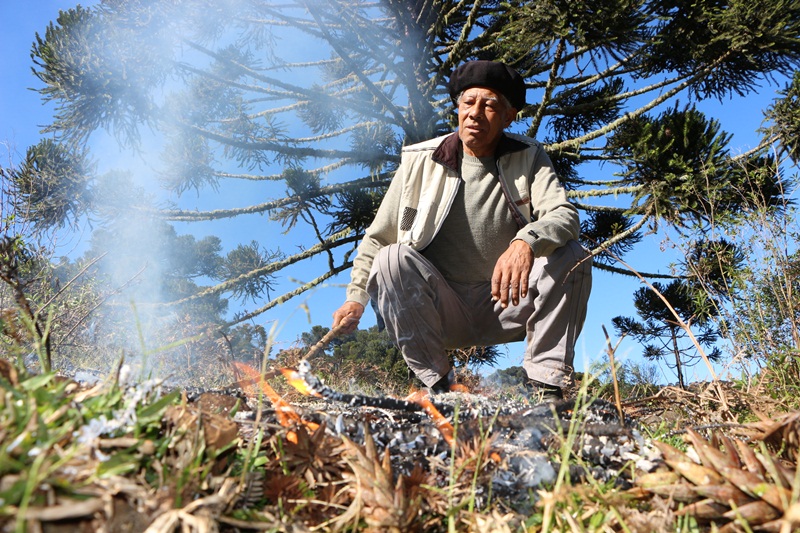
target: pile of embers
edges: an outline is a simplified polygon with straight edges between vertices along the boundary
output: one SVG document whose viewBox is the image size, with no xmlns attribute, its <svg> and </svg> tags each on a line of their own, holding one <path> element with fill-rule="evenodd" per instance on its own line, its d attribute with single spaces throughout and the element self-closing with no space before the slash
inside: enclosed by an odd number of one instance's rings
<svg viewBox="0 0 800 533">
<path fill-rule="evenodd" d="M 583 402 L 574 399 L 532 405 L 526 401 L 499 400 L 465 392 L 453 392 L 431 396 L 421 390 L 404 399 L 340 393 L 324 385 L 312 372 L 308 363 L 302 362 L 297 369 L 282 370 L 288 381 L 309 398 L 305 401 L 288 404 L 264 380 L 242 365 L 239 370 L 251 376 L 267 400 L 259 411 L 251 401 L 256 388 L 244 386 L 252 410 L 239 410 L 234 417 L 244 438 L 255 433 L 256 425 L 274 433 L 294 428 L 286 433 L 286 440 L 295 442 L 314 434 L 320 445 L 335 447 L 339 441 L 368 455 L 391 470 L 391 476 L 411 478 L 425 472 L 427 484 L 447 486 L 460 467 L 465 470 L 478 502 L 489 494 L 504 499 L 511 507 L 531 505 L 531 490 L 552 485 L 559 475 L 568 475 L 573 483 L 589 475 L 602 482 L 612 481 L 626 488 L 634 472 L 649 472 L 656 468 L 660 454 L 640 433 L 630 420 L 621 420 L 614 406 L 601 400 Z M 212 404 L 214 400 L 207 392 L 196 399 L 200 403 Z M 570 465 L 562 469 L 562 462 L 568 458 Z"/>
</svg>

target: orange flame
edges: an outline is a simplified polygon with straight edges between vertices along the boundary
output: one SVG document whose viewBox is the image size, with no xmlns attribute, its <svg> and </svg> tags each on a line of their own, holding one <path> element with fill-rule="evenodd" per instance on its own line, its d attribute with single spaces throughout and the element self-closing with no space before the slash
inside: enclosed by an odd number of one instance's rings
<svg viewBox="0 0 800 533">
<path fill-rule="evenodd" d="M 299 391 L 302 395 L 321 397 L 320 394 L 310 389 L 303 378 L 301 376 L 296 370 L 289 368 L 282 368 L 281 371 L 289 384 Z"/>
<path fill-rule="evenodd" d="M 244 363 L 237 362 L 233 362 L 234 370 L 238 377 L 243 376 L 238 382 L 244 393 L 250 397 L 255 396 L 258 392 L 258 388 L 269 399 L 273 406 L 279 423 L 284 427 L 288 427 L 295 423 L 303 425 L 313 432 L 320 426 L 313 422 L 303 420 L 290 404 L 283 399 L 267 382 L 258 371 L 251 366 Z M 292 432 L 287 433 L 287 439 L 296 443 L 297 436 Z"/>
<path fill-rule="evenodd" d="M 447 443 L 452 447 L 455 445 L 454 428 L 448 421 L 431 402 L 427 393 L 423 391 L 414 391 L 406 399 L 406 401 L 419 405 L 433 421 Z"/>
<path fill-rule="evenodd" d="M 255 384 L 262 380 L 261 373 L 251 366 L 244 363 L 234 361 L 232 364 L 237 383 L 242 390 L 249 398 L 257 395 L 258 391 Z"/>
</svg>

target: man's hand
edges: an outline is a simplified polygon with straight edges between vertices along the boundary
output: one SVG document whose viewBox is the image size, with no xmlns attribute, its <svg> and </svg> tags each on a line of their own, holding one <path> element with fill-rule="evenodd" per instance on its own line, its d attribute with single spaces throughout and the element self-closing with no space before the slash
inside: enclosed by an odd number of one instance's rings
<svg viewBox="0 0 800 533">
<path fill-rule="evenodd" d="M 347 301 L 337 310 L 333 314 L 333 328 L 342 325 L 341 334 L 349 334 L 356 330 L 365 309 L 363 305 L 359 303 L 351 301 Z"/>
<path fill-rule="evenodd" d="M 533 263 L 534 257 L 532 249 L 524 240 L 513 240 L 509 247 L 500 257 L 495 266 L 491 282 L 491 293 L 494 301 L 500 300 L 502 308 L 507 308 L 510 299 L 512 305 L 517 305 L 521 298 L 526 298 L 528 291 L 529 276 Z"/>
</svg>

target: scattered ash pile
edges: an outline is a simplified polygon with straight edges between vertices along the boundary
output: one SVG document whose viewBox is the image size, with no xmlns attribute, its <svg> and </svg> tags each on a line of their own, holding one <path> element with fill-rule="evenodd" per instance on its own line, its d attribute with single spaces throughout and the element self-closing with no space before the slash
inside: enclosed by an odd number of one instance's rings
<svg viewBox="0 0 800 533">
<path fill-rule="evenodd" d="M 542 513 L 564 530 L 572 528 L 576 502 L 587 519 L 603 515 L 621 526 L 607 530 L 655 531 L 675 529 L 679 517 L 688 516 L 710 530 L 741 531 L 744 521 L 751 531 L 800 531 L 796 460 L 800 431 L 800 412 L 746 424 L 724 424 L 729 435 L 708 426 L 683 427 L 685 449 L 642 437 L 636 425 L 607 402 L 574 399 L 531 406 L 523 399 L 455 392 L 432 397 L 421 391 L 403 399 L 341 393 L 318 380 L 307 365 L 263 374 L 242 364 L 235 389 L 204 391 L 170 387 L 157 380 L 135 383 L 126 367 L 92 386 L 52 375 L 18 377 L 10 364 L 0 365 L 0 378 L 7 382 L 4 428 L 10 428 L 4 447 L 15 458 L 2 480 L 5 487 L 32 487 L 26 477 L 34 461 L 54 460 L 36 491 L 36 500 L 16 522 L 21 531 L 24 519 L 35 525 L 61 524 L 70 531 L 91 530 L 173 532 L 180 524 L 184 531 L 222 531 L 263 530 L 302 532 L 318 530 L 410 531 L 510 531 Z M 303 396 L 278 394 L 269 383 L 278 384 L 281 372 Z M 675 406 L 666 389 L 650 399 Z M 48 441 L 32 438 L 41 427 Z M 562 511 L 552 506 L 566 501 L 570 506 Z M 618 509 L 616 494 L 629 503 Z M 8 512 L 0 529 L 14 521 Z M 604 513 L 605 504 L 621 512 Z"/>
<path fill-rule="evenodd" d="M 489 496 L 504 498 L 511 506 L 531 505 L 531 490 L 552 486 L 558 478 L 562 460 L 570 458 L 566 472 L 573 483 L 590 476 L 602 482 L 612 481 L 622 488 L 628 488 L 632 472 L 652 472 L 659 461 L 659 452 L 644 439 L 630 420 L 621 420 L 614 406 L 602 400 L 581 403 L 573 399 L 535 405 L 462 392 L 453 392 L 432 396 L 420 391 L 404 399 L 344 394 L 328 388 L 312 374 L 309 367 L 300 365 L 300 369 L 283 371 L 291 384 L 308 396 L 304 401 L 287 404 L 272 391 L 263 391 L 267 397 L 259 411 L 252 398 L 248 401 L 250 409 L 238 411 L 234 417 L 244 438 L 251 438 L 258 426 L 274 434 L 294 427 L 305 438 L 314 434 L 319 446 L 340 447 L 342 442 L 371 452 L 375 459 L 389 464 L 394 477 L 413 477 L 425 472 L 427 484 L 443 487 L 460 475 L 472 484 L 478 498 Z M 196 401 L 214 404 L 212 396 L 204 393 Z M 290 431 L 288 439 L 297 439 L 298 435 Z"/>
</svg>

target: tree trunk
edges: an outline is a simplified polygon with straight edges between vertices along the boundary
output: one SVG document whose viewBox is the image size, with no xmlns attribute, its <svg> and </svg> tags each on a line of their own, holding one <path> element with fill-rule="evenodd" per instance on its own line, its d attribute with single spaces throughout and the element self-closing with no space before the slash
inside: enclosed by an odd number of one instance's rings
<svg viewBox="0 0 800 533">
<path fill-rule="evenodd" d="M 678 379 L 680 388 L 685 390 L 686 388 L 684 381 L 684 378 L 682 370 L 682 365 L 681 356 L 677 341 L 677 333 L 675 327 L 671 327 L 671 335 L 673 347 L 673 351 L 675 358 L 676 372 Z"/>
</svg>

